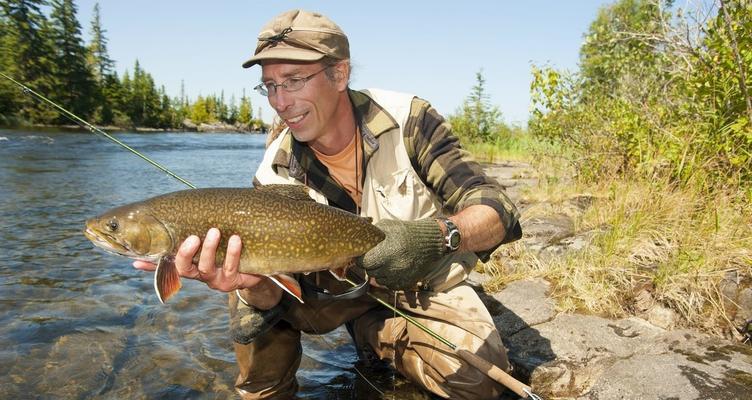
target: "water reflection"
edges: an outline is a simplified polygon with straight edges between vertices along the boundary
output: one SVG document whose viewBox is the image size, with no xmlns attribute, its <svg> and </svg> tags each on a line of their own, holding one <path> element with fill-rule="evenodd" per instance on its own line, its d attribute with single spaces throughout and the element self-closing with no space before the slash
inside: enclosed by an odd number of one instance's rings
<svg viewBox="0 0 752 400">
<path fill-rule="evenodd" d="M 26 132 L 0 130 L 0 281 L 0 337 L 4 345 L 0 350 L 0 398 L 225 398 L 234 396 L 232 386 L 236 371 L 228 327 L 225 297 L 194 282 L 185 282 L 180 294 L 166 306 L 160 305 L 153 292 L 151 276 L 132 269 L 128 260 L 96 251 L 80 232 L 85 219 L 112 207 L 185 187 L 114 144 L 88 133 Z M 264 150 L 264 136 L 254 135 L 169 133 L 165 134 L 122 134 L 115 136 L 174 170 L 199 187 L 248 186 Z M 304 356 L 298 376 L 301 384 L 301 399 L 370 399 L 383 398 L 354 369 L 357 359 L 345 329 L 340 329 L 324 337 L 304 336 Z M 363 366 L 359 368 L 389 398 L 428 398 L 388 370 Z"/>
</svg>

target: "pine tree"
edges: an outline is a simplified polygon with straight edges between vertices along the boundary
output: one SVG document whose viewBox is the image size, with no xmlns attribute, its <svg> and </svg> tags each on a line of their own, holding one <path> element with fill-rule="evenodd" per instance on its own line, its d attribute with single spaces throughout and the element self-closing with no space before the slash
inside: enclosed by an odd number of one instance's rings
<svg viewBox="0 0 752 400">
<path fill-rule="evenodd" d="M 57 64 L 53 63 L 54 56 L 49 25 L 39 7 L 46 5 L 45 0 L 4 0 L 0 4 L 5 22 L 3 29 L 2 47 L 5 61 L 9 67 L 6 71 L 10 72 L 16 80 L 20 81 L 38 92 L 45 94 L 50 94 L 55 86 L 54 68 Z M 48 123 L 57 117 L 57 113 L 45 105 L 35 101 L 30 96 L 16 95 L 13 108 L 19 111 L 15 115 L 28 122 Z"/>
<path fill-rule="evenodd" d="M 103 107 L 102 112 L 102 119 L 101 123 L 109 124 L 111 123 L 121 127 L 131 126 L 132 122 L 125 111 L 125 105 L 127 104 L 128 90 L 126 86 L 130 87 L 130 79 L 127 72 L 125 73 L 122 81 L 119 79 L 116 70 L 113 73 L 105 76 L 104 84 L 102 87 L 102 96 L 108 99 L 107 107 Z"/>
<path fill-rule="evenodd" d="M 93 99 L 95 92 L 95 84 L 87 63 L 87 53 L 81 38 L 81 28 L 76 16 L 76 7 L 73 0 L 53 0 L 51 18 L 53 30 L 53 39 L 55 44 L 57 69 L 55 74 L 60 85 L 53 96 L 63 107 L 84 118 L 88 118 L 91 113 L 94 104 Z M 59 120 L 63 122 L 63 116 Z"/>
<path fill-rule="evenodd" d="M 106 124 L 114 123 L 116 102 L 110 97 L 105 94 L 106 91 L 112 91 L 113 84 L 119 83 L 114 72 L 115 63 L 109 56 L 107 49 L 107 40 L 105 36 L 106 30 L 102 29 L 99 4 L 96 3 L 93 10 L 92 20 L 90 30 L 91 40 L 87 48 L 87 64 L 96 82 L 93 98 L 94 108 L 92 115 L 92 119 L 95 123 Z"/>
<path fill-rule="evenodd" d="M 10 76 L 14 76 L 18 77 L 18 72 L 13 57 L 14 46 L 10 32 L 11 27 L 8 18 L 2 13 L 0 13 L 0 71 Z M 19 94 L 18 88 L 11 82 L 5 79 L 0 79 L 0 124 L 5 125 L 9 124 L 13 116 L 18 110 L 20 106 L 17 98 Z"/>
<path fill-rule="evenodd" d="M 139 126 L 156 127 L 159 123 L 159 118 L 161 106 L 161 98 L 155 87 L 153 79 L 150 74 L 141 68 L 140 63 L 136 60 L 134 66 L 133 76 L 126 90 L 127 94 L 127 102 L 125 110 L 134 125 Z M 122 86 L 126 87 L 126 82 L 124 81 Z"/>
<path fill-rule="evenodd" d="M 229 107 L 227 121 L 230 124 L 235 124 L 237 121 L 239 113 L 236 100 L 234 93 L 230 98 Z"/>
<path fill-rule="evenodd" d="M 510 133 L 509 129 L 503 122 L 501 118 L 501 111 L 495 106 L 491 106 L 486 88 L 486 81 L 481 70 L 476 73 L 476 84 L 472 87 L 470 95 L 465 100 L 463 104 L 456 114 L 450 115 L 448 119 L 455 133 L 464 140 L 477 143 L 480 142 L 493 143 L 507 138 Z"/>
<path fill-rule="evenodd" d="M 174 116 L 175 114 L 169 97 L 166 92 L 165 88 L 162 84 L 158 93 L 160 100 L 160 106 L 158 118 L 159 122 L 157 127 L 164 129 L 172 127 L 174 123 Z"/>
<path fill-rule="evenodd" d="M 252 111 L 252 106 L 250 100 L 246 95 L 245 89 L 243 89 L 242 95 L 239 108 L 238 116 L 237 120 L 242 124 L 249 124 L 253 118 Z"/>
<path fill-rule="evenodd" d="M 107 74 L 111 74 L 115 66 L 114 62 L 109 56 L 107 49 L 107 44 L 108 40 L 105 36 L 106 31 L 101 27 L 100 8 L 97 2 L 94 7 L 90 31 L 91 41 L 88 47 L 88 64 L 95 78 L 98 82 L 102 82 Z"/>
</svg>

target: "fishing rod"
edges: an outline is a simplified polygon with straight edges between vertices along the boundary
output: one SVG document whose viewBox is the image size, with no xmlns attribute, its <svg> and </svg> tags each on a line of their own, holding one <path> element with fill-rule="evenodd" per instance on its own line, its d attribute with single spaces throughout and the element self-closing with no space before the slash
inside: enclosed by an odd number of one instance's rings
<svg viewBox="0 0 752 400">
<path fill-rule="evenodd" d="M 80 126 L 94 133 L 99 134 L 110 140 L 131 152 L 172 177 L 191 188 L 195 190 L 196 186 L 171 171 L 167 168 L 136 150 L 125 143 L 107 133 L 71 112 L 56 103 L 2 72 L 0 72 L 0 75 L 22 88 L 24 94 L 31 94 L 42 100 L 60 111 L 64 116 Z"/>
<path fill-rule="evenodd" d="M 539 395 L 532 393 L 532 388 L 516 379 L 495 365 L 465 349 L 460 348 L 407 314 L 369 292 L 366 292 L 371 298 L 403 318 L 435 339 L 448 347 L 469 364 L 494 380 L 508 388 L 523 398 L 529 398 L 533 400 L 543 400 Z M 195 185 L 174 173 L 166 167 L 155 161 L 81 118 L 56 103 L 0 71 L 0 75 L 22 88 L 24 93 L 33 95 L 54 107 L 69 119 L 92 132 L 97 133 L 119 145 L 192 189 L 196 189 Z M 348 279 L 344 280 L 355 287 L 359 285 Z"/>
<path fill-rule="evenodd" d="M 451 349 L 461 358 L 477 369 L 486 374 L 494 380 L 508 388 L 523 398 L 530 398 L 534 400 L 542 400 L 542 398 L 532 392 L 532 388 L 524 384 L 507 373 L 492 363 L 474 354 L 467 350 L 460 348 L 407 314 L 371 293 L 366 291 L 367 295 L 428 334 Z M 344 281 L 354 286 L 359 286 L 354 282 L 345 278 Z"/>
</svg>

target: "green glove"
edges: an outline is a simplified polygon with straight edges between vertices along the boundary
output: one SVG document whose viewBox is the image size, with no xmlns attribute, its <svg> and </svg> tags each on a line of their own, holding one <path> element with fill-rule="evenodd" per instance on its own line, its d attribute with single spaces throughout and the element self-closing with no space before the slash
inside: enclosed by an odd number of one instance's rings
<svg viewBox="0 0 752 400">
<path fill-rule="evenodd" d="M 446 250 L 444 243 L 443 235 L 438 222 L 433 217 L 415 221 L 382 220 L 374 224 L 386 234 L 385 239 L 367 253 L 356 260 L 358 265 L 367 271 L 370 276 L 375 278 L 378 283 L 392 290 L 405 290 L 415 288 L 416 284 L 430 273 L 436 261 L 444 255 Z"/>
</svg>

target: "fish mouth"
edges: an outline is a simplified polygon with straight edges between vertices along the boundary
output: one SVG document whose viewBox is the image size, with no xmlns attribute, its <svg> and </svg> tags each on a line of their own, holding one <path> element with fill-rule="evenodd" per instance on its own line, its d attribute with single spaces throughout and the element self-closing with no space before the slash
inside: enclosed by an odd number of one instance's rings
<svg viewBox="0 0 752 400">
<path fill-rule="evenodd" d="M 104 232 L 88 227 L 83 233 L 94 245 L 108 253 L 115 255 L 129 257 L 127 258 L 149 261 L 153 260 L 153 257 L 146 257 L 135 253 L 125 245 L 121 243 L 114 237 Z"/>
</svg>

